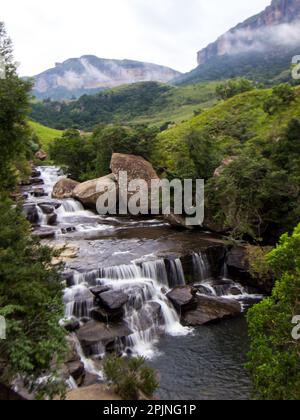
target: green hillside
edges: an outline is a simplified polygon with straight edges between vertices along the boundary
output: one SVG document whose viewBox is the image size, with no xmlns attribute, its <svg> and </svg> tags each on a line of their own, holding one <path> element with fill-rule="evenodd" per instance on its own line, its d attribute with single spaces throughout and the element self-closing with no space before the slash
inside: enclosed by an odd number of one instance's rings
<svg viewBox="0 0 300 420">
<path fill-rule="evenodd" d="M 29 124 L 35 134 L 38 138 L 41 145 L 43 149 L 48 150 L 49 146 L 54 139 L 57 138 L 61 137 L 63 133 L 63 131 L 50 128 L 38 123 L 33 121 L 29 121 Z"/>
<path fill-rule="evenodd" d="M 300 118 L 300 88 L 295 89 L 297 99 L 290 106 L 281 108 L 278 113 L 270 115 L 264 111 L 263 107 L 266 100 L 271 95 L 272 89 L 256 90 L 239 95 L 227 101 L 223 101 L 194 118 L 175 127 L 161 133 L 158 138 L 158 147 L 155 153 L 155 160 L 156 166 L 164 168 L 166 172 L 179 176 L 198 176 L 193 157 L 196 153 L 194 148 L 212 140 L 215 151 L 215 159 L 210 166 L 215 169 L 224 157 L 239 154 L 245 144 L 267 142 L 276 139 L 292 118 Z"/>
<path fill-rule="evenodd" d="M 179 123 L 192 117 L 194 113 L 211 106 L 217 101 L 215 92 L 216 82 L 205 83 L 181 87 L 177 87 L 154 82 L 146 82 L 123 86 L 91 96 L 84 95 L 79 100 L 67 103 L 48 101 L 33 104 L 31 118 L 40 123 L 57 129 L 76 128 L 89 131 L 99 124 L 119 123 L 124 124 L 147 124 L 160 126 L 169 123 Z"/>
</svg>

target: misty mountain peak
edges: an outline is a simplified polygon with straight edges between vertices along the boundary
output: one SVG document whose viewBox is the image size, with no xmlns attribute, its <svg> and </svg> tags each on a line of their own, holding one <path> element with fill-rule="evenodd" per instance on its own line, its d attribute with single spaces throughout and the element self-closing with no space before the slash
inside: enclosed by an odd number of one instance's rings
<svg viewBox="0 0 300 420">
<path fill-rule="evenodd" d="M 54 68 L 48 70 L 34 77 L 35 84 L 33 93 L 39 98 L 66 99 L 73 97 L 78 97 L 85 93 L 93 93 L 102 89 L 107 89 L 116 87 L 121 85 L 134 83 L 138 82 L 153 81 L 166 83 L 180 75 L 180 73 L 170 68 L 158 65 L 130 60 L 119 60 L 99 58 L 93 55 L 84 55 L 79 58 L 71 58 L 61 63 L 56 63 Z"/>
</svg>

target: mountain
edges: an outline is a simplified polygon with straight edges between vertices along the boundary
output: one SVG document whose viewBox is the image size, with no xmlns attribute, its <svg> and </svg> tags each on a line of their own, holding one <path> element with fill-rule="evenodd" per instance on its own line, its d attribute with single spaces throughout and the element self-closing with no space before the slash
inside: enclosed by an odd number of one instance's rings
<svg viewBox="0 0 300 420">
<path fill-rule="evenodd" d="M 299 55 L 300 47 L 300 0 L 273 0 L 270 6 L 260 13 L 239 24 L 218 38 L 219 39 L 197 53 L 198 66 L 195 70 L 178 78 L 174 83 L 190 83 L 201 80 L 212 80 L 243 76 L 269 84 L 274 79 L 289 79 L 288 70 L 294 55 Z"/>
<path fill-rule="evenodd" d="M 77 98 L 86 93 L 92 94 L 101 90 L 115 87 L 126 84 L 147 81 L 153 81 L 166 83 L 180 75 L 180 73 L 167 67 L 148 63 L 128 60 L 116 60 L 104 59 L 89 55 L 78 58 L 74 58 L 67 60 L 62 63 L 56 63 L 55 67 L 44 72 L 34 77 L 35 83 L 33 93 L 38 99 L 52 98 L 56 100 Z"/>
</svg>

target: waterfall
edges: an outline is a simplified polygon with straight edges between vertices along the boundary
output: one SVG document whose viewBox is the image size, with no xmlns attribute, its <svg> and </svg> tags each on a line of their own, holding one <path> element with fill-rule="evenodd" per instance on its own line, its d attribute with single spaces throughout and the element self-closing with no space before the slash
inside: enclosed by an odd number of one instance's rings
<svg viewBox="0 0 300 420">
<path fill-rule="evenodd" d="M 202 253 L 193 253 L 193 265 L 194 275 L 195 281 L 204 282 L 202 281 L 208 280 L 211 276 L 211 272 L 206 254 Z"/>
<path fill-rule="evenodd" d="M 41 174 L 41 178 L 44 182 L 44 183 L 43 187 L 46 194 L 50 197 L 51 197 L 54 185 L 56 184 L 59 179 L 64 178 L 64 176 L 60 176 L 60 169 L 56 167 L 37 167 L 37 169 Z"/>
<path fill-rule="evenodd" d="M 65 318 L 70 319 L 75 316 L 77 319 L 84 318 L 89 318 L 94 305 L 94 298 L 92 294 L 88 288 L 86 284 L 80 284 L 80 285 L 65 289 L 63 300 L 65 305 Z"/>
<path fill-rule="evenodd" d="M 133 354 L 140 355 L 150 358 L 154 356 L 156 343 L 160 332 L 164 332 L 175 336 L 188 334 L 190 330 L 182 326 L 178 315 L 174 308 L 162 292 L 160 282 L 154 279 L 149 279 L 141 277 L 137 277 L 133 279 L 121 279 L 117 280 L 105 279 L 101 279 L 101 284 L 110 287 L 112 290 L 121 291 L 129 296 L 129 300 L 125 307 L 125 314 L 124 319 L 130 329 L 133 333 L 126 340 L 126 345 Z"/>
<path fill-rule="evenodd" d="M 168 287 L 169 286 L 167 270 L 166 269 L 165 263 L 163 259 L 160 259 L 160 260 L 145 262 L 142 265 L 142 275 L 144 278 L 157 279 L 157 281 L 163 285 Z"/>
<path fill-rule="evenodd" d="M 185 284 L 185 277 L 183 267 L 180 259 L 178 257 L 177 259 L 169 261 L 170 265 L 170 273 L 169 284 L 170 288 L 174 288 L 178 286 L 184 286 Z"/>
<path fill-rule="evenodd" d="M 38 213 L 39 221 L 39 225 L 42 226 L 47 226 L 48 224 L 48 219 L 47 215 L 43 213 L 43 212 L 39 206 L 36 206 L 37 211 Z"/>
<path fill-rule="evenodd" d="M 170 335 L 187 335 L 191 330 L 182 326 L 180 322 L 180 317 L 162 290 L 164 286 L 168 291 L 168 277 L 164 261 L 160 260 L 144 262 L 140 265 L 134 264 L 104 268 L 86 273 L 74 273 L 74 286 L 65 290 L 64 297 L 66 319 L 74 317 L 79 319 L 89 317 L 94 306 L 94 298 L 89 288 L 96 285 L 103 285 L 114 291 L 121 291 L 130 297 L 124 308 L 124 320 L 132 333 L 126 340 L 125 350 L 137 355 L 142 355 L 149 358 L 153 357 L 155 353 L 155 345 L 160 334 L 164 332 Z M 179 258 L 174 264 L 178 281 L 183 282 L 183 269 Z M 94 353 L 98 353 L 95 348 Z"/>
</svg>

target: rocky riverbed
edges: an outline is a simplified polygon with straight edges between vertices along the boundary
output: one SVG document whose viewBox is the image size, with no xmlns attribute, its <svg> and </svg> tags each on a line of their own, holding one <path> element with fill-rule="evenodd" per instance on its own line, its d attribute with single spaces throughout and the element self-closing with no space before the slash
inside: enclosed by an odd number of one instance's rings
<svg viewBox="0 0 300 420">
<path fill-rule="evenodd" d="M 61 251 L 61 255 L 54 260 L 53 264 L 65 263 L 65 289 L 63 298 L 65 305 L 65 319 L 61 321 L 70 334 L 70 353 L 64 374 L 71 387 L 89 386 L 102 381 L 101 360 L 107 352 L 115 351 L 121 354 L 142 355 L 148 358 L 154 366 L 159 366 L 160 376 L 169 377 L 171 373 L 165 372 L 159 361 L 163 357 L 176 357 L 175 364 L 179 363 L 180 352 L 191 343 L 191 352 L 198 340 L 200 344 L 204 326 L 208 325 L 212 334 L 219 334 L 223 321 L 230 331 L 230 321 L 225 320 L 242 316 L 243 311 L 262 297 L 261 290 L 256 290 L 246 276 L 241 275 L 243 267 L 236 263 L 226 243 L 220 238 L 204 232 L 175 230 L 166 220 L 149 218 L 104 217 L 96 214 L 87 201 L 86 189 L 64 177 L 57 167 L 39 167 L 34 170 L 28 185 L 23 185 L 23 193 L 27 197 L 23 211 L 33 227 L 33 233 L 54 249 Z M 176 351 L 170 353 L 170 342 L 176 346 L 180 343 Z M 216 353 L 216 348 L 210 347 L 205 350 L 211 355 Z M 180 399 L 180 392 L 175 391 L 169 395 Z M 226 343 L 224 351 L 236 351 Z M 234 271 L 234 281 L 227 269 Z M 191 368 L 198 358 L 195 354 L 195 360 L 191 360 Z M 77 199 L 72 198 L 76 188 Z M 216 328 L 212 323 L 221 322 Z M 233 358 L 233 363 L 241 363 Z M 173 385 L 176 389 L 176 377 Z"/>
</svg>

